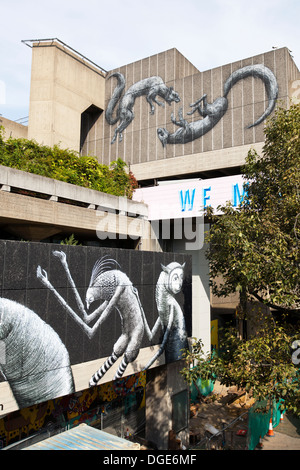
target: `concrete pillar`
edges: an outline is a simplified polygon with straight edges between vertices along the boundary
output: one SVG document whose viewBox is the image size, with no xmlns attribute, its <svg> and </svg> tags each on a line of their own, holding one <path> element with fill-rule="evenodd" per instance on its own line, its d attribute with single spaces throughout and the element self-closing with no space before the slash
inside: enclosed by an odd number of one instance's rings
<svg viewBox="0 0 300 470">
<path fill-rule="evenodd" d="M 32 52 L 31 86 L 30 95 L 30 107 L 28 129 L 28 139 L 35 139 L 38 143 L 50 146 L 59 145 L 63 148 L 67 148 L 80 152 L 81 120 L 82 114 L 92 106 L 104 111 L 105 75 L 100 69 L 87 63 L 79 56 L 58 42 L 54 41 L 49 43 L 45 42 L 33 43 Z"/>
<path fill-rule="evenodd" d="M 187 254 L 192 256 L 192 336 L 202 340 L 205 353 L 210 351 L 211 347 L 211 336 L 210 332 L 211 326 L 211 312 L 210 297 L 209 274 L 209 263 L 205 256 L 205 252 L 208 247 L 203 243 L 201 248 L 193 250 L 187 250 L 186 248 L 187 240 L 184 239 L 180 240 L 173 240 L 173 251 Z M 209 229 L 209 225 L 205 224 L 203 228 L 203 238 L 205 232 Z"/>
<path fill-rule="evenodd" d="M 185 366 L 181 360 L 173 363 L 151 369 L 147 371 L 146 397 L 146 439 L 156 445 L 159 450 L 169 450 L 169 435 L 172 430 L 183 446 L 187 447 L 189 439 L 189 392 L 188 387 L 180 374 L 180 370 Z M 180 430 L 174 430 L 174 414 L 176 411 L 175 397 L 183 391 L 182 399 L 185 404 L 184 414 L 186 411 L 186 425 Z"/>
</svg>

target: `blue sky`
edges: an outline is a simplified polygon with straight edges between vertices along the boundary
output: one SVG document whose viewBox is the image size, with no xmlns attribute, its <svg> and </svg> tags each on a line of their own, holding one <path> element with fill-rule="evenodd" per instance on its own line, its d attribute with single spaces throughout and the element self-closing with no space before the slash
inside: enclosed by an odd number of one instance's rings
<svg viewBox="0 0 300 470">
<path fill-rule="evenodd" d="M 2 0 L 0 26 L 0 50 L 1 58 L 0 81 L 0 114 L 9 119 L 15 120 L 28 116 L 29 108 L 31 58 L 31 50 L 20 41 L 28 39 L 58 38 L 105 69 L 109 70 L 175 47 L 200 70 L 206 70 L 271 50 L 273 46 L 289 48 L 300 70 L 300 0 L 124 0 L 50 0 Z"/>
</svg>

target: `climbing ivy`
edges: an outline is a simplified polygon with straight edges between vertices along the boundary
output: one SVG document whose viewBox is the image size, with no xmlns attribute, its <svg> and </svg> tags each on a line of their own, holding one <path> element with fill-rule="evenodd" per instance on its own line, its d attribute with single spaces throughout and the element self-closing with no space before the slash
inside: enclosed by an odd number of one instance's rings
<svg viewBox="0 0 300 470">
<path fill-rule="evenodd" d="M 99 164 L 96 158 L 91 156 L 80 156 L 77 152 L 67 149 L 62 149 L 57 145 L 51 147 L 39 144 L 33 140 L 18 138 L 12 138 L 4 139 L 4 130 L 2 126 L 0 129 L 0 164 L 9 167 L 51 178 L 72 184 L 119 196 L 125 196 L 131 199 L 134 190 L 137 186 L 137 182 L 134 176 L 130 171 L 126 171 L 127 164 L 120 159 L 113 162 L 108 166 L 103 164 Z"/>
</svg>

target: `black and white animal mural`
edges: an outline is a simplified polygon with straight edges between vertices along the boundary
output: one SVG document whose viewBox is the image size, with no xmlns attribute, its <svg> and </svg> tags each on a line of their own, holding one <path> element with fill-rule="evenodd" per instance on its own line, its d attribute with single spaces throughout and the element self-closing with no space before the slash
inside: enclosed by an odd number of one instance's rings
<svg viewBox="0 0 300 470">
<path fill-rule="evenodd" d="M 183 108 L 178 109 L 178 119 L 171 112 L 171 122 L 179 127 L 175 132 L 171 132 L 166 129 L 161 127 L 157 129 L 157 135 L 164 148 L 169 144 L 185 144 L 200 138 L 212 130 L 215 125 L 223 118 L 227 111 L 228 107 L 228 94 L 237 82 L 252 77 L 260 79 L 264 83 L 268 102 L 267 106 L 263 114 L 256 119 L 254 123 L 249 123 L 248 128 L 256 126 L 262 123 L 274 110 L 278 96 L 278 84 L 275 75 L 269 68 L 262 64 L 248 65 L 233 72 L 225 82 L 223 88 L 223 96 L 216 98 L 213 103 L 208 103 L 206 93 L 193 103 L 189 105 L 192 109 L 187 113 L 188 117 L 198 111 L 200 119 L 190 122 L 184 118 Z M 125 79 L 123 75 L 117 72 L 108 77 L 116 77 L 118 81 L 117 85 L 110 100 L 105 114 L 108 124 L 113 125 L 119 122 L 114 134 L 112 141 L 114 143 L 119 132 L 120 141 L 122 141 L 122 133 L 134 119 L 133 107 L 137 97 L 145 95 L 148 102 L 151 108 L 151 114 L 154 113 L 154 102 L 160 106 L 165 104 L 157 100 L 155 96 L 160 96 L 171 105 L 172 102 L 179 103 L 181 99 L 179 95 L 173 88 L 166 85 L 161 77 L 152 77 L 144 79 L 136 83 L 129 88 L 122 97 L 122 94 L 125 88 Z M 119 101 L 116 115 L 113 119 L 113 112 Z"/>
<path fill-rule="evenodd" d="M 68 351 L 55 331 L 34 312 L 23 305 L 9 299 L 0 298 L 0 340 L 5 344 L 5 355 L 0 363 L 0 373 L 9 384 L 19 408 L 24 408 L 40 402 L 49 400 L 55 397 L 67 395 L 75 391 Z"/>
<path fill-rule="evenodd" d="M 119 269 L 116 260 L 105 257 L 98 260 L 93 268 L 85 299 L 86 309 L 79 295 L 68 266 L 65 253 L 60 251 L 54 251 L 53 255 L 59 258 L 75 295 L 80 316 L 74 311 L 51 284 L 45 271 L 39 266 L 37 270 L 37 275 L 44 285 L 52 291 L 62 306 L 80 326 L 89 338 L 92 338 L 102 323 L 107 319 L 114 308 L 118 311 L 121 321 L 122 331 L 120 336 L 114 345 L 112 353 L 106 361 L 95 373 L 88 382 L 91 387 L 96 384 L 122 355 L 122 361 L 115 374 L 114 380 L 122 377 L 128 364 L 136 359 L 140 350 L 145 328 L 149 339 L 152 340 L 160 326 L 163 332 L 163 340 L 158 352 L 145 367 L 146 370 L 165 351 L 166 361 L 170 362 L 180 359 L 182 349 L 187 347 L 187 335 L 183 313 L 174 296 L 181 291 L 184 274 L 184 265 L 174 262 L 165 267 L 161 265 L 163 270 L 158 280 L 156 288 L 156 301 L 159 316 L 151 332 L 139 297 L 138 291 L 132 284 L 128 276 Z M 99 300 L 101 305 L 92 312 L 88 312 L 89 306 Z M 97 319 L 92 328 L 88 324 Z"/>
<path fill-rule="evenodd" d="M 141 96 L 145 96 L 150 108 L 150 114 L 154 114 L 155 108 L 154 103 L 164 108 L 164 102 L 157 99 L 157 96 L 161 97 L 164 101 L 170 105 L 173 102 L 179 102 L 180 100 L 178 93 L 171 87 L 166 86 L 166 85 L 161 77 L 157 76 L 150 77 L 139 81 L 134 84 L 122 95 L 126 84 L 125 79 L 123 74 L 117 72 L 110 75 L 109 80 L 113 77 L 117 77 L 117 85 L 110 100 L 105 113 L 105 117 L 108 124 L 113 125 L 119 122 L 119 123 L 115 130 L 111 144 L 115 142 L 119 133 L 119 141 L 122 142 L 123 136 L 123 132 L 134 119 L 134 113 L 133 109 L 136 99 Z M 116 115 L 114 118 L 113 114 L 117 106 Z M 117 108 L 118 101 L 119 103 Z"/>
<path fill-rule="evenodd" d="M 162 327 L 163 333 L 163 340 L 158 351 L 144 368 L 149 368 L 162 353 L 165 352 L 166 362 L 172 362 L 181 358 L 183 349 L 187 348 L 187 333 L 185 323 L 184 315 L 180 306 L 175 297 L 181 291 L 184 278 L 184 271 L 185 263 L 181 265 L 175 261 L 166 266 L 162 265 L 162 271 L 159 277 L 156 287 L 156 303 L 159 316 L 151 332 L 145 318 L 145 325 L 148 337 L 151 340 L 159 327 Z"/>
<path fill-rule="evenodd" d="M 265 85 L 266 92 L 268 97 L 268 104 L 266 109 L 262 115 L 253 123 L 249 124 L 248 128 L 256 126 L 263 122 L 273 111 L 278 97 L 278 85 L 275 76 L 271 70 L 260 63 L 259 65 L 246 66 L 232 73 L 225 83 L 223 89 L 224 93 L 224 97 L 219 97 L 211 104 L 207 102 L 207 94 L 205 94 L 189 106 L 193 109 L 186 115 L 192 115 L 197 111 L 202 119 L 190 122 L 184 119 L 182 107 L 178 113 L 179 119 L 176 119 L 172 113 L 171 119 L 174 124 L 180 128 L 171 134 L 166 128 L 159 128 L 157 132 L 159 139 L 164 147 L 168 144 L 185 144 L 201 137 L 213 129 L 213 128 L 223 117 L 226 113 L 228 108 L 228 101 L 227 97 L 229 92 L 238 81 L 251 77 L 255 77 L 261 79 Z"/>
<path fill-rule="evenodd" d="M 191 264 L 188 256 L 178 255 L 180 262 L 175 261 L 173 254 L 151 253 L 144 254 L 131 250 L 122 250 L 121 254 L 115 249 L 100 249 L 85 247 L 56 248 L 52 245 L 10 242 L 9 249 L 14 244 L 15 252 L 20 247 L 22 269 L 17 274 L 12 271 L 16 264 L 11 265 L 7 262 L 2 272 L 4 287 L 1 291 L 0 304 L 0 342 L 5 345 L 5 358 L 0 356 L 0 399 L 2 382 L 7 381 L 19 408 L 76 392 L 73 366 L 91 361 L 96 364 L 94 373 L 86 377 L 85 388 L 97 385 L 110 368 L 114 380 L 121 378 L 129 365 L 136 360 L 142 348 L 147 351 L 145 363 L 139 362 L 140 371 L 151 367 L 158 357 L 164 355 L 164 362 L 172 362 L 181 358 L 182 351 L 187 345 L 187 338 L 191 333 Z M 16 277 L 21 288 L 16 292 L 16 288 L 10 290 L 5 284 L 5 278 Z M 31 256 L 26 254 L 26 244 L 33 253 L 39 247 L 33 258 L 37 263 L 30 263 Z M 143 265 L 141 256 L 149 256 L 154 263 Z M 6 244 L 0 241 L 0 251 L 6 252 Z M 32 272 L 26 281 L 21 276 L 28 272 Z M 152 345 L 157 345 L 157 354 L 152 353 Z M 125 263 L 119 263 L 118 256 L 125 257 Z M 137 259 L 139 259 L 140 273 L 137 273 Z M 12 300 L 17 295 L 24 302 Z M 147 276 L 153 280 L 152 285 L 146 280 Z"/>
</svg>

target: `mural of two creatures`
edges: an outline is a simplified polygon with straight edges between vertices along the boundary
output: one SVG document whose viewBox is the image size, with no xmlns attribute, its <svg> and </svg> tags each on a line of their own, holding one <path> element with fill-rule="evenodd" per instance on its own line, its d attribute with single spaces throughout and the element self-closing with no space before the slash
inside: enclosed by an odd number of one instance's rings
<svg viewBox="0 0 300 470">
<path fill-rule="evenodd" d="M 95 263 L 86 294 L 85 305 L 80 296 L 69 269 L 65 253 L 61 251 L 53 251 L 53 255 L 59 258 L 75 297 L 79 313 L 75 312 L 49 281 L 46 271 L 38 266 L 37 277 L 45 287 L 51 291 L 63 308 L 81 328 L 90 340 L 93 337 L 100 326 L 109 316 L 113 309 L 117 310 L 121 319 L 121 335 L 115 343 L 111 354 L 105 362 L 90 379 L 89 386 L 95 386 L 114 363 L 122 357 L 121 362 L 116 371 L 114 380 L 122 377 L 128 364 L 134 361 L 138 356 L 144 335 L 151 341 L 158 330 L 162 327 L 163 339 L 157 352 L 145 366 L 144 370 L 150 367 L 161 354 L 165 353 L 166 362 L 171 362 L 180 358 L 181 350 L 187 347 L 187 336 L 183 311 L 174 296 L 182 290 L 185 263 L 181 265 L 175 261 L 163 267 L 156 286 L 156 303 L 159 317 L 151 330 L 149 326 L 136 289 L 128 277 L 120 268 L 115 260 L 104 257 Z M 21 408 L 56 397 L 66 395 L 75 391 L 68 351 L 56 332 L 35 313 L 26 307 L 12 300 L 0 298 L 0 341 L 5 344 L 5 361 L 0 366 L 0 371 L 9 384 L 16 401 Z M 88 308 L 96 301 L 100 301 L 100 305 L 91 313 Z"/>
<path fill-rule="evenodd" d="M 260 79 L 264 83 L 268 102 L 265 111 L 254 123 L 250 124 L 248 128 L 256 126 L 263 122 L 273 112 L 278 96 L 278 86 L 276 78 L 272 71 L 263 64 L 256 64 L 240 68 L 232 73 L 225 82 L 223 86 L 223 97 L 217 97 L 213 103 L 207 103 L 207 93 L 190 105 L 191 111 L 186 114 L 191 115 L 198 111 L 200 119 L 190 122 L 183 117 L 183 108 L 178 109 L 178 119 L 171 113 L 171 122 L 179 127 L 173 134 L 165 128 L 157 128 L 157 134 L 164 148 L 168 144 L 185 144 L 201 137 L 210 131 L 223 117 L 226 113 L 228 108 L 228 95 L 233 86 L 239 81 L 251 77 Z M 111 144 L 113 144 L 119 134 L 119 141 L 122 142 L 124 130 L 130 125 L 134 118 L 134 108 L 135 100 L 144 95 L 150 107 L 150 114 L 154 114 L 155 108 L 154 104 L 164 107 L 165 104 L 180 103 L 180 96 L 173 88 L 166 85 L 161 77 L 157 76 L 149 77 L 136 82 L 124 92 L 126 84 L 124 75 L 119 72 L 114 72 L 107 79 L 116 78 L 117 84 L 113 92 L 105 112 L 105 119 L 110 126 L 117 124 Z M 161 97 L 164 101 L 158 100 L 157 97 Z"/>
</svg>

